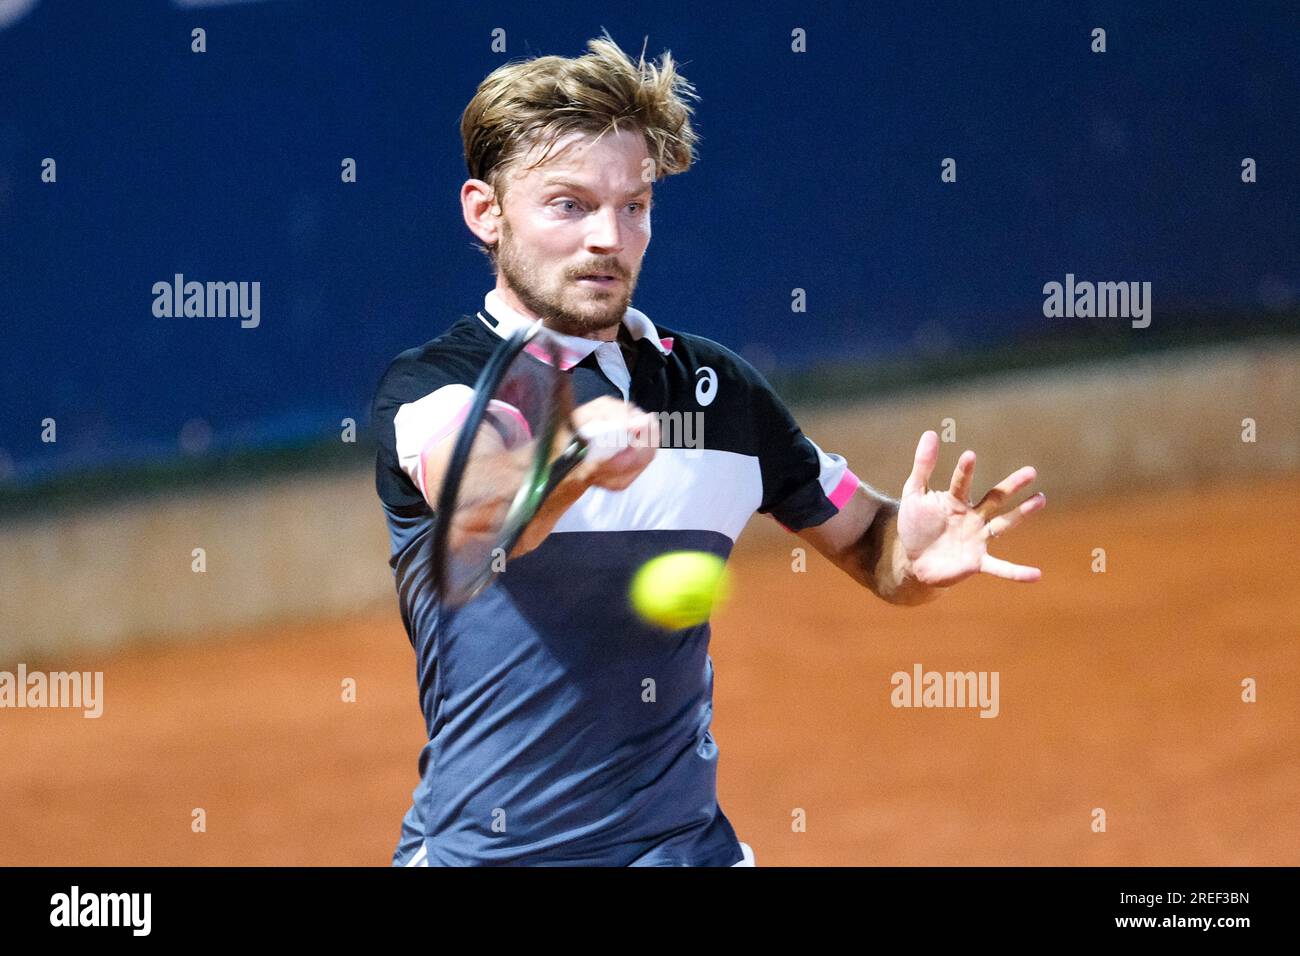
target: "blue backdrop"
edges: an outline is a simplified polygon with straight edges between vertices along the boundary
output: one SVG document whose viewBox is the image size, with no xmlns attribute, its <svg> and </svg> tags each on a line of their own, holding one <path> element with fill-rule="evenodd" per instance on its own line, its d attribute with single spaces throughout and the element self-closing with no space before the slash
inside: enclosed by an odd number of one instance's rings
<svg viewBox="0 0 1300 956">
<path fill-rule="evenodd" d="M 699 91 L 700 163 L 656 189 L 655 230 L 635 302 L 656 321 L 716 338 L 767 368 L 985 344 L 1070 323 L 1042 317 L 1042 285 L 1072 272 L 1082 279 L 1152 281 L 1155 324 L 1187 307 L 1277 309 L 1293 306 L 1300 283 L 1300 62 L 1295 5 L 1096 3 L 757 4 L 625 3 L 88 2 L 0 0 L 0 286 L 5 314 L 0 366 L 0 476 L 22 481 L 107 460 L 175 455 L 185 422 L 206 422 L 215 448 L 336 433 L 344 416 L 363 423 L 373 387 L 390 357 L 437 334 L 491 286 L 490 271 L 461 220 L 459 115 L 481 78 L 510 57 L 578 53 L 604 27 L 629 52 L 671 50 Z M 261 325 L 242 330 L 237 319 L 155 318 L 151 287 L 178 272 L 193 280 L 261 282 Z M 357 159 L 358 183 L 340 182 L 341 158 Z M 207 30 L 207 53 L 191 53 L 191 28 Z M 1241 182 L 1242 158 L 1258 161 L 1258 183 Z M 793 287 L 807 290 L 807 313 L 790 312 Z M 957 159 L 957 182 L 939 181 L 944 157 Z M 1090 52 L 1092 28 L 1106 29 L 1107 52 Z M 792 29 L 807 31 L 807 53 L 791 52 Z M 57 160 L 57 183 L 41 182 L 44 158 Z M 506 30 L 507 53 L 491 52 L 493 29 Z M 40 441 L 45 418 L 57 421 L 57 443 Z"/>
</svg>

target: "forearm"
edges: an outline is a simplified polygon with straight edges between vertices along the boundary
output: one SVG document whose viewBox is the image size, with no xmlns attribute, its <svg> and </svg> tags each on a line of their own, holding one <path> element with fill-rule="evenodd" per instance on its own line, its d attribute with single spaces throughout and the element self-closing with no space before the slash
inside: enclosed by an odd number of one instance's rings
<svg viewBox="0 0 1300 956">
<path fill-rule="evenodd" d="M 909 606 L 927 603 L 939 597 L 945 589 L 923 584 L 912 575 L 910 562 L 898 536 L 898 501 L 884 497 L 860 544 L 861 558 L 869 586 L 877 596 L 891 604 Z"/>
<path fill-rule="evenodd" d="M 554 528 L 566 511 L 583 495 L 590 485 L 581 475 L 571 472 L 547 497 L 521 537 L 509 558 L 518 557 L 531 551 L 541 544 Z"/>
</svg>

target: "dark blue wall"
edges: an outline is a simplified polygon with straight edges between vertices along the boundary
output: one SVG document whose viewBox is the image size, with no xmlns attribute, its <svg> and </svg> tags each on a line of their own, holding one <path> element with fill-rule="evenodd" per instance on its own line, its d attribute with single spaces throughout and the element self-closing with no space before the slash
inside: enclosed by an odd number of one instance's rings
<svg viewBox="0 0 1300 956">
<path fill-rule="evenodd" d="M 956 3 L 519 3 L 260 2 L 195 9 L 161 2 L 41 2 L 0 31 L 0 288 L 5 334 L 0 360 L 0 470 L 18 478 L 124 456 L 174 455 L 183 422 L 206 420 L 218 446 L 327 433 L 346 415 L 362 420 L 375 381 L 394 353 L 434 336 L 491 285 L 487 266 L 461 221 L 459 115 L 479 80 L 508 57 L 545 53 L 578 55 L 603 26 L 629 51 L 671 49 L 700 91 L 701 162 L 656 190 L 655 231 L 635 303 L 659 322 L 714 337 L 768 367 L 855 356 L 867 362 L 937 343 L 991 342 L 1063 322 L 1042 318 L 1042 283 L 1072 272 L 1084 279 L 1152 281 L 1156 318 L 1182 307 L 1275 308 L 1294 301 L 1300 282 L 1300 17 L 1294 4 Z M 150 287 L 178 272 L 199 280 L 260 280 L 262 326 L 243 331 L 233 319 L 155 319 Z M 341 157 L 358 159 L 359 183 L 339 183 Z M 207 28 L 208 53 L 189 52 L 191 27 Z M 809 312 L 790 314 L 790 289 L 807 289 Z M 1088 51 L 1094 25 L 1108 30 L 1108 53 Z M 1259 183 L 1240 182 L 1242 157 L 1259 161 Z M 40 161 L 58 160 L 58 185 L 40 183 Z M 40 421 L 58 420 L 58 444 L 40 444 Z M 940 160 L 957 158 L 958 183 L 940 183 Z M 808 53 L 790 53 L 791 28 L 807 29 Z M 508 56 L 489 50 L 494 27 L 507 30 Z"/>
</svg>

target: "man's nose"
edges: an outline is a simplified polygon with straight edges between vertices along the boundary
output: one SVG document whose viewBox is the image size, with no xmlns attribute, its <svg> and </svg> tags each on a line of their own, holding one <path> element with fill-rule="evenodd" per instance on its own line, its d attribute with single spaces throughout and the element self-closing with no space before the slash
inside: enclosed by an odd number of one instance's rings
<svg viewBox="0 0 1300 956">
<path fill-rule="evenodd" d="M 602 207 L 594 213 L 590 219 L 590 227 L 586 236 L 586 243 L 589 250 L 619 251 L 623 245 L 617 209 L 612 207 Z"/>
</svg>

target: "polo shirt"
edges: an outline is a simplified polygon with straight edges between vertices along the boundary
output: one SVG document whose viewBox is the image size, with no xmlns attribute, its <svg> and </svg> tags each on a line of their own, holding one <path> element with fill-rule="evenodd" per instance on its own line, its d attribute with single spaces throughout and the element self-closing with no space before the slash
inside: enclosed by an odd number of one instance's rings
<svg viewBox="0 0 1300 956">
<path fill-rule="evenodd" d="M 376 485 L 390 535 L 390 557 L 402 620 L 415 654 L 419 697 L 427 728 L 416 787 L 393 854 L 394 865 L 533 865 L 732 866 L 744 858 L 740 844 L 716 797 L 718 746 L 711 733 L 713 676 L 709 624 L 668 632 L 644 622 L 627 602 L 631 578 L 646 561 L 669 550 L 700 550 L 726 558 L 753 513 L 769 514 L 793 532 L 820 524 L 836 513 L 859 484 L 842 456 L 823 452 L 801 429 L 763 376 L 738 354 L 706 338 L 661 326 L 629 307 L 622 321 L 637 359 L 630 371 L 618 343 L 561 335 L 560 368 L 571 380 L 576 405 L 606 395 L 630 400 L 675 427 L 679 447 L 661 447 L 636 481 L 623 491 L 588 488 L 535 550 L 513 559 L 482 594 L 454 612 L 440 607 L 429 565 L 434 514 L 423 494 L 420 453 L 427 444 L 457 428 L 479 372 L 504 338 L 533 321 L 513 310 L 493 291 L 436 339 L 398 355 L 381 379 L 371 410 L 377 440 Z"/>
</svg>

